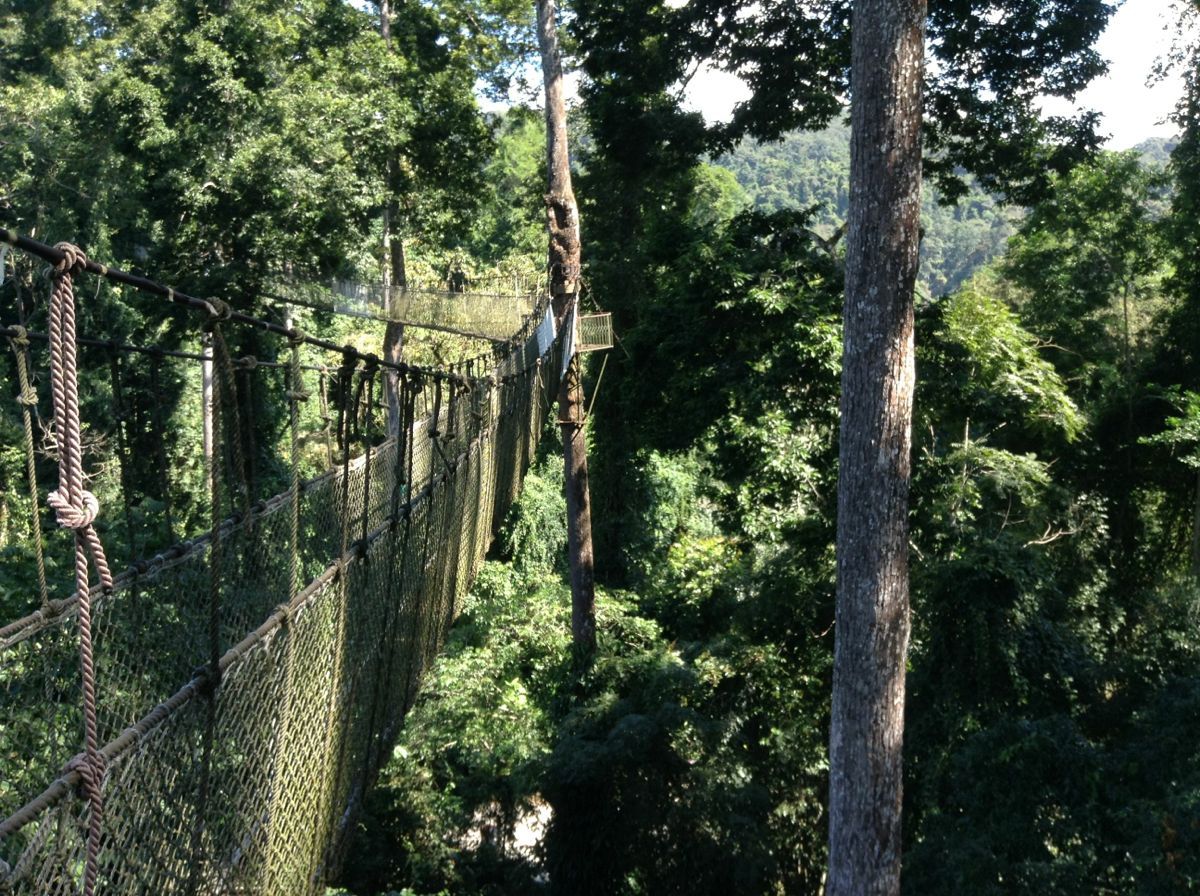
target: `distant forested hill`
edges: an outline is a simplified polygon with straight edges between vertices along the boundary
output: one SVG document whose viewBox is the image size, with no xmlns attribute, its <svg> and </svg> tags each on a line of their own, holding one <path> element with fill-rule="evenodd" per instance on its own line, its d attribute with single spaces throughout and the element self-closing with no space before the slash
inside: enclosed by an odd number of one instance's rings
<svg viewBox="0 0 1200 896">
<path fill-rule="evenodd" d="M 839 123 L 821 132 L 793 132 L 777 143 L 744 142 L 735 151 L 716 162 L 732 171 L 756 208 L 770 211 L 819 205 L 816 230 L 828 236 L 845 220 L 848 204 L 849 128 Z M 1002 253 L 1020 213 L 975 190 L 953 207 L 939 206 L 934 192 L 927 187 L 923 204 L 922 283 L 933 295 L 951 292 L 978 269 Z"/>
<path fill-rule="evenodd" d="M 1148 139 L 1132 148 L 1141 155 L 1144 164 L 1152 163 L 1163 167 L 1169 162 L 1171 154 L 1178 144 L 1178 139 L 1154 137 Z"/>
</svg>

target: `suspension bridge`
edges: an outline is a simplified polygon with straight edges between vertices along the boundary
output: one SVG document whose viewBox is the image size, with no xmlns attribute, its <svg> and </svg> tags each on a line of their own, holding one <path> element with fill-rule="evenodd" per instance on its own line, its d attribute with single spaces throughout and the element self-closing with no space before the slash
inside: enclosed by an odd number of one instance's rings
<svg viewBox="0 0 1200 896">
<path fill-rule="evenodd" d="M 395 363 L 213 299 L 202 299 L 96 263 L 68 244 L 51 247 L 0 228 L 0 241 L 52 266 L 47 332 L 35 332 L 32 320 L 0 328 L 9 343 L 23 433 L 22 451 L 36 576 L 20 617 L 0 621 L 0 894 L 320 894 L 338 867 L 359 806 L 389 754 L 400 725 L 525 474 L 556 392 L 573 325 L 557 326 L 545 285 L 485 295 L 482 315 L 463 317 L 461 290 L 396 297 L 335 286 L 279 287 L 297 305 L 438 326 L 487 337 L 491 350 L 443 368 Z M 76 334 L 74 289 L 88 274 L 151 302 L 148 315 L 178 309 L 193 337 L 172 348 L 115 342 L 111 334 Z M 273 445 L 261 445 L 267 427 L 246 410 L 250 395 L 264 396 L 277 421 Z M 178 385 L 176 408 L 130 400 L 167 384 Z M 101 435 L 118 471 L 92 471 Z M 240 356 L 231 348 L 245 332 L 254 334 L 256 355 Z M 51 446 L 38 447 L 41 417 L 53 419 Z M 199 464 L 179 445 L 202 443 L 208 445 Z M 59 486 L 50 494 L 43 481 L 55 462 Z M 103 389 L 86 382 L 104 371 Z"/>
</svg>

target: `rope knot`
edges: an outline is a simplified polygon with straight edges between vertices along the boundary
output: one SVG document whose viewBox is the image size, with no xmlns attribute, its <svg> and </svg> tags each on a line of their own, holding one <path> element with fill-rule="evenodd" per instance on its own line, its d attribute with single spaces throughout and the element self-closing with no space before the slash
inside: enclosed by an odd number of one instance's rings
<svg viewBox="0 0 1200 896">
<path fill-rule="evenodd" d="M 64 257 L 53 268 L 59 276 L 74 275 L 79 273 L 86 268 L 87 258 L 84 252 L 77 246 L 68 242 L 60 242 L 54 247 L 63 253 Z"/>
<path fill-rule="evenodd" d="M 74 530 L 84 529 L 90 526 L 98 516 L 99 510 L 99 502 L 91 492 L 85 490 L 81 492 L 80 505 L 74 505 L 58 490 L 48 493 L 47 502 L 56 513 L 56 520 L 61 527 Z"/>
<path fill-rule="evenodd" d="M 293 346 L 303 345 L 307 338 L 307 334 L 302 330 L 298 328 L 293 328 L 288 335 L 289 344 Z"/>
<path fill-rule="evenodd" d="M 241 369 L 248 370 L 248 371 L 256 369 L 259 363 L 257 358 L 252 355 L 247 355 L 238 360 L 235 364 Z"/>
<path fill-rule="evenodd" d="M 298 402 L 304 402 L 310 399 L 310 393 L 303 390 L 288 390 L 286 394 L 287 398 L 290 400 Z"/>
<path fill-rule="evenodd" d="M 23 326 L 15 325 L 11 327 L 12 334 L 9 338 L 13 345 L 22 348 L 27 348 L 30 344 L 27 329 Z"/>
<path fill-rule="evenodd" d="M 34 407 L 38 404 L 38 400 L 36 392 L 32 386 L 27 386 L 18 393 L 16 400 L 19 404 L 29 407 Z"/>
<path fill-rule="evenodd" d="M 217 320 L 228 320 L 232 314 L 232 307 L 226 302 L 218 298 L 208 298 L 206 302 L 209 313 L 211 317 Z"/>
<path fill-rule="evenodd" d="M 87 752 L 77 754 L 71 758 L 61 771 L 65 774 L 73 772 L 79 772 L 83 784 L 99 788 L 108 764 L 103 754 L 97 751 L 90 756 Z"/>
</svg>

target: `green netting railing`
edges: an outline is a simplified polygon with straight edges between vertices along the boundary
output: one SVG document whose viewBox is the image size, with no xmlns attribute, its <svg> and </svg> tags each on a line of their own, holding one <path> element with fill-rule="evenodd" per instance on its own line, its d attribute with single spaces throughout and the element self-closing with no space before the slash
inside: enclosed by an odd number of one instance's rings
<svg viewBox="0 0 1200 896">
<path fill-rule="evenodd" d="M 520 488 L 557 388 L 560 342 L 541 355 L 530 324 L 484 375 L 435 386 L 415 373 L 401 384 L 406 400 L 398 436 L 360 439 L 363 451 L 296 488 L 231 512 L 217 530 L 183 542 L 119 575 L 112 593 L 92 592 L 100 735 L 105 760 L 103 829 L 97 892 L 107 894 L 318 894 L 335 868 L 359 803 L 383 764 L 425 669 L 440 646 L 503 515 Z M 54 896 L 79 893 L 89 812 L 70 759 L 81 751 L 76 601 L 72 595 L 0 629 L 0 759 L 9 773 L 0 786 L 0 893 Z M 217 638 L 219 681 L 208 664 Z M 219 598 L 219 623 L 213 628 L 213 589 Z M 292 563 L 304 587 L 293 587 Z"/>
</svg>

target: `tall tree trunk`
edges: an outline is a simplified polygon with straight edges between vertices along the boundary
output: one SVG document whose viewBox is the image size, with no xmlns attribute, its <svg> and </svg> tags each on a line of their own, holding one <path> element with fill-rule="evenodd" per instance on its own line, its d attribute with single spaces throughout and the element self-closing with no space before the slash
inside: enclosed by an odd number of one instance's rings
<svg viewBox="0 0 1200 896">
<path fill-rule="evenodd" d="M 550 277 L 555 315 L 560 327 L 575 320 L 568 315 L 577 300 L 580 265 L 580 234 L 578 210 L 574 196 L 569 163 L 563 79 L 557 31 L 557 9 L 555 0 L 537 0 L 538 31 L 546 96 L 545 110 L 547 141 L 548 192 L 546 196 Z M 560 385 L 559 402 L 563 444 L 568 522 L 568 543 L 572 598 L 572 631 L 576 650 L 585 658 L 595 649 L 594 554 L 592 540 L 582 380 L 578 355 L 572 358 Z"/>
<path fill-rule="evenodd" d="M 879 896 L 899 894 L 901 850 L 902 752 L 906 652 L 909 638 L 908 525 L 912 404 L 914 387 L 913 296 L 918 265 L 923 55 L 926 0 L 855 0 L 852 23 L 852 114 L 850 203 L 847 244 L 838 500 L 836 641 L 830 747 L 830 853 L 826 896 Z"/>
</svg>

